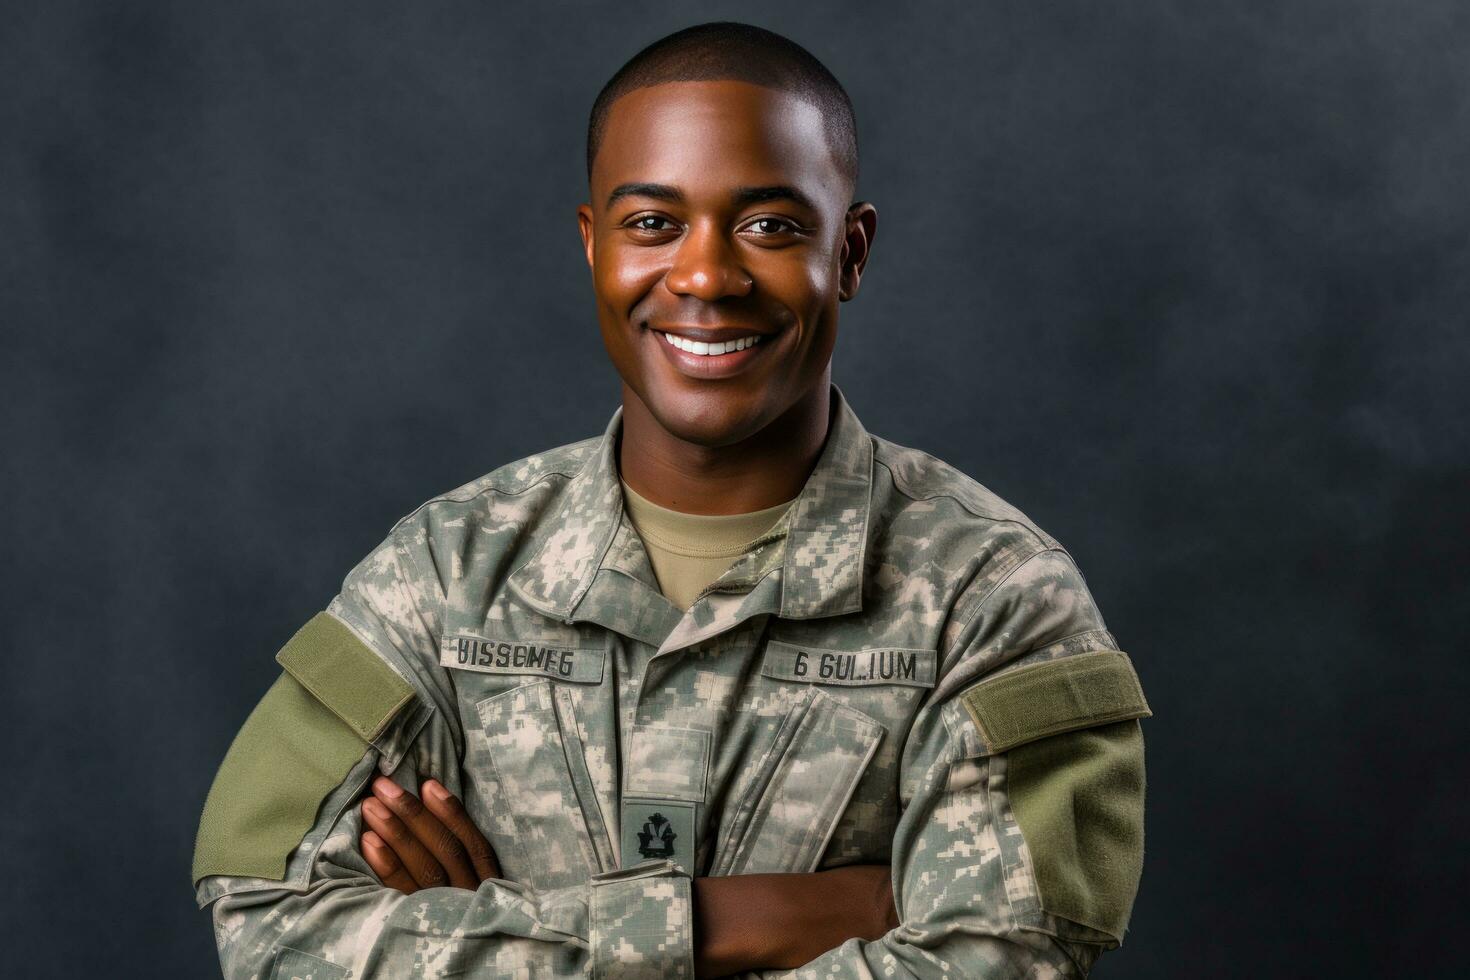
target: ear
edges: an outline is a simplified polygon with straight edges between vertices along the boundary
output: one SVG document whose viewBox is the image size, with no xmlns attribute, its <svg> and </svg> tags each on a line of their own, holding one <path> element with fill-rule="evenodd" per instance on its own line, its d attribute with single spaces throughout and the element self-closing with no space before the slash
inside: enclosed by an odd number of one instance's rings
<svg viewBox="0 0 1470 980">
<path fill-rule="evenodd" d="M 856 295 L 862 274 L 869 256 L 876 232 L 877 214 L 875 207 L 867 202 L 856 202 L 847 211 L 845 222 L 845 234 L 841 252 L 839 276 L 839 300 L 848 301 Z"/>
<path fill-rule="evenodd" d="M 594 244 L 594 223 L 592 210 L 589 204 L 583 204 L 578 207 L 577 214 L 580 234 L 582 239 L 585 255 L 589 268 L 593 268 Z"/>
</svg>

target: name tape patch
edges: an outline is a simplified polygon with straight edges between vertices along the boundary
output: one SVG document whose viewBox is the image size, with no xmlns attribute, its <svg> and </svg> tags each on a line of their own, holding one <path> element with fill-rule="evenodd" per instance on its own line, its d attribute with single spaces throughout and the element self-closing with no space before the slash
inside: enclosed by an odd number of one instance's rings
<svg viewBox="0 0 1470 980">
<path fill-rule="evenodd" d="M 597 684 L 603 680 L 605 653 L 602 648 L 572 648 L 515 640 L 504 640 L 466 634 L 444 637 L 441 649 L 441 665 L 451 668 L 506 675 L 542 675 L 570 683 Z"/>
<path fill-rule="evenodd" d="M 794 645 L 780 641 L 770 641 L 767 646 L 761 673 L 773 679 L 808 683 L 855 686 L 866 685 L 895 684 L 927 688 L 935 685 L 936 650 L 898 648 L 876 648 L 853 651 L 842 651 Z"/>
</svg>

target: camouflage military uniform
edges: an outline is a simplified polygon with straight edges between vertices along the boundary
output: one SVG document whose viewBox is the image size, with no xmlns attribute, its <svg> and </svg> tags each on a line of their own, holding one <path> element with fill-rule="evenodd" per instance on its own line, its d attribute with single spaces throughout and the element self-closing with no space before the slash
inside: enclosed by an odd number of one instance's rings
<svg viewBox="0 0 1470 980">
<path fill-rule="evenodd" d="M 286 669 L 233 745 L 207 803 L 194 870 L 198 902 L 211 907 L 222 966 L 227 977 L 517 976 L 692 977 L 691 875 L 810 871 L 849 863 L 891 862 L 900 926 L 877 942 L 850 941 L 795 972 L 798 977 L 1078 977 L 1122 938 L 1142 865 L 1142 692 L 1067 551 L 1014 508 L 938 459 L 869 435 L 834 385 L 830 436 L 800 497 L 775 526 L 683 613 L 660 594 L 644 548 L 623 514 L 614 449 L 620 409 L 603 435 L 514 462 L 416 509 L 346 579 L 339 595 L 277 657 Z M 405 895 L 381 886 L 359 853 L 359 795 L 376 771 L 412 790 L 431 775 L 460 796 L 493 845 L 507 879 Z M 241 762 L 251 738 L 275 741 L 269 766 Z M 273 812 L 299 814 L 270 832 Z"/>
</svg>

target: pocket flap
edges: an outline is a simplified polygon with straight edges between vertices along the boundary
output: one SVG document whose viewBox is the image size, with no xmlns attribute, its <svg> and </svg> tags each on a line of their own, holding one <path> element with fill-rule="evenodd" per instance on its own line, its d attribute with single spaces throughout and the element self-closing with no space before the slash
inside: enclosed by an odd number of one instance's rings
<svg viewBox="0 0 1470 980">
<path fill-rule="evenodd" d="M 815 871 L 831 838 L 887 729 L 878 721 L 814 687 L 794 704 L 763 761 L 754 784 L 748 786 L 724 829 L 726 839 L 714 864 L 713 874 Z"/>
<path fill-rule="evenodd" d="M 298 631 L 275 657 L 281 667 L 344 722 L 366 742 L 372 742 L 380 736 L 393 718 L 413 696 L 413 688 L 342 622 L 326 612 L 320 612 Z"/>
<path fill-rule="evenodd" d="M 1148 717 L 1152 715 L 1128 656 L 1122 652 L 1109 649 L 1026 665 L 988 678 L 961 693 L 960 699 L 983 738 L 987 752 L 994 755 L 1044 737 L 1119 721 Z"/>
<path fill-rule="evenodd" d="M 703 803 L 706 796 L 706 785 L 711 753 L 711 733 L 707 731 L 657 726 L 635 725 L 632 730 L 628 752 L 628 762 L 624 771 L 625 793 L 629 795 Z"/>
</svg>

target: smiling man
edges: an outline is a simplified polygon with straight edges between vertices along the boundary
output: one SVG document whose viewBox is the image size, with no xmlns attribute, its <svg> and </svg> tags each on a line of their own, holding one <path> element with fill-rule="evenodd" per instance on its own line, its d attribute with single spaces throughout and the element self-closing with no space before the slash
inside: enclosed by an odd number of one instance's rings
<svg viewBox="0 0 1470 980">
<path fill-rule="evenodd" d="M 1141 872 L 1144 696 L 1067 551 L 1020 512 L 944 462 L 868 434 L 830 375 L 840 304 L 856 295 L 878 225 L 874 207 L 854 200 L 858 152 L 851 105 L 838 82 L 803 48 L 757 27 L 709 23 L 661 39 L 625 64 L 595 101 L 588 136 L 589 201 L 577 210 L 604 344 L 623 383 L 622 401 L 601 435 L 514 462 L 418 507 L 346 579 L 339 594 L 278 653 L 283 670 L 232 744 L 205 805 L 193 868 L 198 901 L 212 908 L 222 967 L 228 977 L 525 976 L 670 977 L 793 970 L 801 977 L 1077 977 L 1122 939 Z"/>
</svg>

